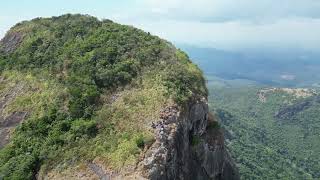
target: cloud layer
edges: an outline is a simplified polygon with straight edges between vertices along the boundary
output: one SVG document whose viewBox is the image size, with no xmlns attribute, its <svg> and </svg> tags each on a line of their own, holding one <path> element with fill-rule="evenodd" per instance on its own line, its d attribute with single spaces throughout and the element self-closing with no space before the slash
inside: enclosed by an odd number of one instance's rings
<svg viewBox="0 0 320 180">
<path fill-rule="evenodd" d="M 282 1 L 273 0 L 204 0 L 140 0 L 142 7 L 147 7 L 150 11 L 152 13 L 166 17 L 166 18 L 177 19 L 203 20 L 208 21 L 236 21 L 243 20 L 248 21 L 273 20 L 281 18 L 320 18 L 320 0 L 280 0 Z"/>
<path fill-rule="evenodd" d="M 320 52 L 320 34 L 320 0 L 206 0 L 133 0 L 111 1 L 93 0 L 89 2 L 85 0 L 57 0 L 49 4 L 40 0 L 29 1 L 25 0 L 11 0 L 0 3 L 0 38 L 13 25 L 19 21 L 40 16 L 55 16 L 67 13 L 76 13 L 89 14 L 103 18 L 108 18 L 126 24 L 133 25 L 174 42 L 191 44 L 201 46 L 209 46 L 218 48 L 229 49 L 250 48 L 255 47 L 260 48 L 264 47 L 283 48 L 293 47 L 314 50 Z"/>
<path fill-rule="evenodd" d="M 175 42 L 192 44 L 202 46 L 209 46 L 226 49 L 252 48 L 256 47 L 287 48 L 299 48 L 320 51 L 319 43 L 320 39 L 319 33 L 320 31 L 320 0 L 283 0 L 279 1 L 275 0 L 177 0 L 136 0 L 138 9 L 124 16 L 120 16 L 116 18 L 125 23 L 134 25 Z"/>
</svg>

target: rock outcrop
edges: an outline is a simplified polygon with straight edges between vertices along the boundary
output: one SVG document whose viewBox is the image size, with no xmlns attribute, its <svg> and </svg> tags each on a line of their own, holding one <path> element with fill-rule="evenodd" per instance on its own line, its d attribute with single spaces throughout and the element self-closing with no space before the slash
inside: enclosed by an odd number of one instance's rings
<svg viewBox="0 0 320 180">
<path fill-rule="evenodd" d="M 8 90 L 4 92 L 0 91 L 0 149 L 2 148 L 9 142 L 10 138 L 10 132 L 21 122 L 25 119 L 28 113 L 26 112 L 15 112 L 7 114 L 4 113 L 6 106 L 12 102 L 16 97 L 17 96 L 23 92 L 24 85 L 22 84 L 18 84 L 11 88 L 8 88 Z M 3 83 L 3 79 L 0 75 L 0 83 Z"/>
<path fill-rule="evenodd" d="M 221 130 L 217 127 L 212 127 L 208 126 L 208 121 L 213 121 L 208 118 L 208 106 L 205 98 L 201 98 L 189 104 L 184 110 L 180 110 L 176 107 L 167 107 L 162 113 L 162 120 L 152 126 L 154 127 L 156 136 L 156 141 L 147 151 L 144 158 L 140 163 L 138 168 L 142 173 L 143 176 L 149 179 L 182 179 L 186 180 L 190 179 L 239 179 L 238 171 L 227 150 L 224 144 L 224 138 Z"/>
<path fill-rule="evenodd" d="M 300 102 L 290 105 L 283 107 L 278 111 L 276 112 L 274 116 L 276 119 L 283 120 L 290 120 L 292 121 L 294 116 L 303 111 L 313 106 L 314 104 L 319 103 L 320 103 L 320 96 L 315 96 L 307 98 Z"/>
<path fill-rule="evenodd" d="M 8 53 L 14 51 L 22 41 L 23 39 L 23 35 L 21 33 L 17 32 L 9 32 L 0 42 L 0 52 L 4 51 L 2 52 Z"/>
<path fill-rule="evenodd" d="M 155 140 L 153 144 L 146 146 L 143 156 L 137 166 L 127 173 L 123 174 L 110 171 L 98 162 L 91 162 L 86 165 L 87 169 L 83 170 L 78 169 L 70 170 L 74 173 L 66 173 L 67 175 L 62 175 L 58 173 L 48 174 L 44 177 L 38 177 L 38 179 L 57 179 L 61 178 L 68 179 L 82 179 L 129 180 L 134 179 L 145 180 L 149 179 L 154 180 L 236 180 L 240 179 L 238 170 L 228 152 L 224 143 L 224 139 L 223 130 L 218 127 L 216 121 L 209 116 L 207 100 L 202 98 L 191 102 L 184 109 L 180 109 L 176 106 L 170 106 L 162 110 L 161 115 L 161 120 L 156 123 L 152 123 L 150 128 L 154 130 L 155 136 Z"/>
</svg>

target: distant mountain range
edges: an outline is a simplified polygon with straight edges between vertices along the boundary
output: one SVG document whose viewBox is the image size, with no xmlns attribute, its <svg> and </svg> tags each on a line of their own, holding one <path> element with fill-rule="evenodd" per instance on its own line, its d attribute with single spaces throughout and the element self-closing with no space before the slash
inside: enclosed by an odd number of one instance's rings
<svg viewBox="0 0 320 180">
<path fill-rule="evenodd" d="M 276 86 L 303 87 L 318 86 L 320 79 L 320 74 L 318 73 L 320 69 L 320 54 L 309 52 L 302 50 L 272 50 L 268 49 L 257 51 L 251 51 L 233 52 L 215 49 L 213 48 L 204 48 L 187 45 L 177 45 L 183 50 L 187 52 L 191 59 L 196 63 L 197 63 L 207 76 L 213 75 L 227 80 L 240 79 L 254 81 L 261 84 Z"/>
<path fill-rule="evenodd" d="M 179 47 L 188 53 L 190 57 L 204 72 L 208 81 L 209 99 L 210 107 L 225 130 L 226 144 L 230 149 L 231 153 L 237 164 L 242 179 L 319 179 L 319 140 L 318 142 L 320 124 L 319 119 L 320 100 L 318 88 L 308 88 L 317 86 L 320 81 L 320 55 L 302 50 L 271 50 L 266 48 L 265 51 L 252 51 L 232 52 L 208 48 L 180 45 Z M 284 87 L 296 87 L 294 88 L 282 88 Z M 309 87 L 307 88 L 295 88 L 297 87 Z"/>
</svg>

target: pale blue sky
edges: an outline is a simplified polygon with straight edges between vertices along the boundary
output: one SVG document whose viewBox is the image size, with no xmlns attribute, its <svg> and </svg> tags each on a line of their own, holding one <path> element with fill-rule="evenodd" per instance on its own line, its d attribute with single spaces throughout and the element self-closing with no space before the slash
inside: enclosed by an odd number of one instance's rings
<svg viewBox="0 0 320 180">
<path fill-rule="evenodd" d="M 16 23 L 22 20 L 27 20 L 41 16 L 56 16 L 67 13 L 77 13 L 88 14 L 102 18 L 111 19 L 118 22 L 135 26 L 172 41 L 179 43 L 184 43 L 201 46 L 209 46 L 224 49 L 232 49 L 256 47 L 292 47 L 320 51 L 320 9 L 320 0 L 207 0 L 4 0 L 0 5 L 0 37 L 2 37 L 8 29 Z"/>
</svg>

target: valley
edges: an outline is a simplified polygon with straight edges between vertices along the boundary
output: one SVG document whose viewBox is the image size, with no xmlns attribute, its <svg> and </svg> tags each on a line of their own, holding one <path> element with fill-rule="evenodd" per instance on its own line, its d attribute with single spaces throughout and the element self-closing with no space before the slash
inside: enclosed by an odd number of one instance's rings
<svg viewBox="0 0 320 180">
<path fill-rule="evenodd" d="M 227 139 L 227 145 L 231 151 L 233 156 L 239 167 L 242 179 L 316 179 L 320 178 L 319 170 L 320 168 L 320 145 L 319 141 L 320 135 L 320 105 L 319 101 L 318 90 L 312 89 L 280 88 L 268 88 L 257 85 L 241 85 L 232 83 L 227 86 L 221 86 L 209 85 L 209 100 L 210 106 L 220 121 L 221 125 L 225 130 L 225 135 Z"/>
<path fill-rule="evenodd" d="M 204 71 L 209 92 L 209 102 L 210 108 L 217 117 L 224 131 L 227 145 L 239 168 L 241 179 L 320 179 L 320 107 L 318 82 L 319 56 L 313 53 L 307 53 L 302 50 L 292 51 L 280 50 L 274 51 L 267 49 L 263 52 L 246 51 L 236 52 L 184 45 L 180 45 L 190 56 L 193 61 Z"/>
</svg>

